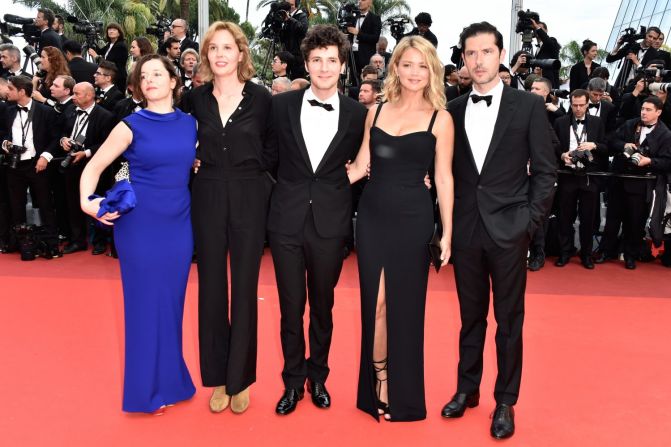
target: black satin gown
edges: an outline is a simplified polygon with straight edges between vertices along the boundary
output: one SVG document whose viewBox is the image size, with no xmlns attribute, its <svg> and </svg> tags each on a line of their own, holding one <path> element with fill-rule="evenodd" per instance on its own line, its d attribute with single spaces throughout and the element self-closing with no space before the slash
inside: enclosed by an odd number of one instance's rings
<svg viewBox="0 0 671 447">
<path fill-rule="evenodd" d="M 411 421 L 425 419 L 426 415 L 424 383 L 424 359 L 423 355 L 425 304 L 430 260 L 427 245 L 433 235 L 434 217 L 431 195 L 424 183 L 424 178 L 435 156 L 436 139 L 431 132 L 437 113 L 433 114 L 427 130 L 393 137 L 375 125 L 383 105 L 379 105 L 370 133 L 371 177 L 362 194 L 357 215 L 357 248 L 360 279 L 362 331 L 361 358 L 357 402 L 357 407 L 378 419 L 375 374 L 373 363 L 373 352 L 376 306 L 381 273 L 385 274 L 387 323 L 388 395 L 392 421 Z"/>
</svg>

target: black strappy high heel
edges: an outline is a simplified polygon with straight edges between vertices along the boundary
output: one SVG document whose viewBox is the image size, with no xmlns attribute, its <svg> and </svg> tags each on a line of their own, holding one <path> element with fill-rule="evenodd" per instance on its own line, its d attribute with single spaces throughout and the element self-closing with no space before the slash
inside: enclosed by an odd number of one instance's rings
<svg viewBox="0 0 671 447">
<path fill-rule="evenodd" d="M 377 403 L 378 413 L 384 417 L 387 421 L 391 419 L 389 404 L 380 400 L 380 398 L 382 383 L 388 381 L 388 376 L 382 379 L 378 376 L 385 371 L 385 377 L 387 370 L 387 358 L 379 361 L 373 361 L 374 371 L 375 371 L 376 387 Z"/>
</svg>

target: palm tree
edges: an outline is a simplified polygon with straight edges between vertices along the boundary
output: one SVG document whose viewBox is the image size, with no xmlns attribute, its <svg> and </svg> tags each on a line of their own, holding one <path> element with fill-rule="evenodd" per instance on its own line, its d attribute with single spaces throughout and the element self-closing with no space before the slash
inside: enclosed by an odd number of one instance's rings
<svg viewBox="0 0 671 447">
<path fill-rule="evenodd" d="M 387 26 L 385 22 L 390 18 L 395 17 L 399 17 L 410 18 L 411 9 L 406 0 L 373 0 L 373 5 L 372 9 L 374 13 L 380 16 L 383 23 L 383 29 Z"/>
<path fill-rule="evenodd" d="M 560 71 L 560 79 L 567 79 L 569 75 L 569 72 L 572 66 L 584 60 L 584 57 L 581 51 L 581 46 L 577 41 L 573 40 L 562 47 L 559 57 L 562 64 Z M 597 51 L 596 62 L 601 63 L 605 59 L 608 54 L 607 50 L 599 49 Z"/>
</svg>

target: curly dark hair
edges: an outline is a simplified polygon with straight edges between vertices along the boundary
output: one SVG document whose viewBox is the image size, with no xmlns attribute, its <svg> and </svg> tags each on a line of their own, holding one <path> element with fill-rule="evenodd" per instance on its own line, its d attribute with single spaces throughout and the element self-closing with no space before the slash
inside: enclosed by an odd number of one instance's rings
<svg viewBox="0 0 671 447">
<path fill-rule="evenodd" d="M 326 48 L 330 46 L 336 46 L 338 50 L 339 59 L 341 63 L 345 63 L 350 45 L 348 39 L 338 28 L 333 25 L 314 25 L 308 32 L 301 44 L 301 50 L 304 60 L 307 60 L 311 51 L 318 48 Z"/>
</svg>

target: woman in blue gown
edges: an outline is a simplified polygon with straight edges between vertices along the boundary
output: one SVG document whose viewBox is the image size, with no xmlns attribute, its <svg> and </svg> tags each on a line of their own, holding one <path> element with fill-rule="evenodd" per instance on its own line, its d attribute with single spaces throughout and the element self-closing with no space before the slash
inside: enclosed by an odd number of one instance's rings
<svg viewBox="0 0 671 447">
<path fill-rule="evenodd" d="M 197 136 L 195 119 L 173 107 L 180 81 L 167 58 L 156 55 L 147 55 L 138 62 L 133 77 L 136 83 L 135 91 L 140 91 L 148 107 L 129 116 L 116 126 L 108 138 L 88 164 L 82 175 L 80 189 L 82 210 L 105 224 L 114 226 L 115 242 L 120 261 L 124 296 L 125 320 L 125 361 L 123 411 L 162 414 L 165 407 L 193 396 L 195 389 L 182 355 L 182 323 L 185 294 L 193 247 L 188 184 L 190 168 L 194 161 Z M 129 161 L 130 181 L 137 200 L 136 208 L 122 216 L 114 208 L 97 217 L 103 198 L 89 200 L 103 170 L 122 154 Z"/>
</svg>

